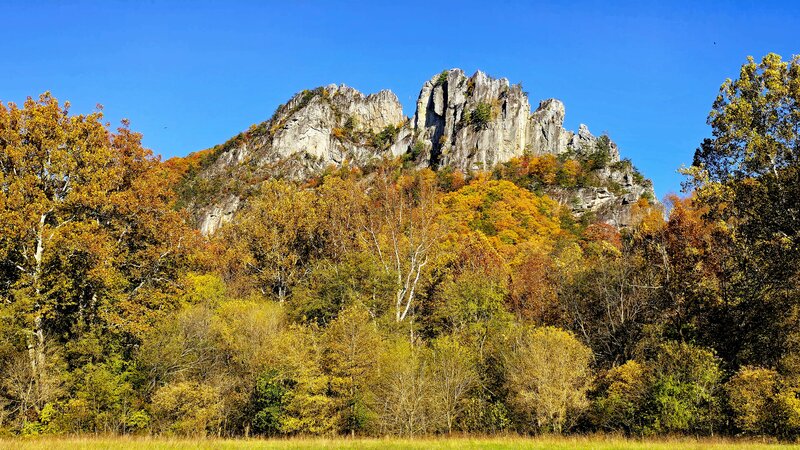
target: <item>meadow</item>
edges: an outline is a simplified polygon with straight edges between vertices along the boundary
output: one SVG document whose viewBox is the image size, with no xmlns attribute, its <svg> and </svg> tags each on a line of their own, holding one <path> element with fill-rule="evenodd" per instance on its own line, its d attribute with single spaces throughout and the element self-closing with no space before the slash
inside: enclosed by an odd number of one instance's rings
<svg viewBox="0 0 800 450">
<path fill-rule="evenodd" d="M 466 437 L 405 439 L 391 438 L 380 439 L 314 438 L 278 439 L 187 439 L 119 437 L 47 437 L 26 439 L 0 439 L 0 448 L 20 450 L 49 450 L 64 449 L 87 450 L 118 449 L 142 450 L 146 449 L 169 450 L 196 450 L 213 449 L 218 450 L 271 449 L 429 449 L 433 448 L 448 449 L 541 449 L 642 450 L 693 449 L 701 450 L 720 449 L 800 449 L 800 445 L 771 443 L 751 440 L 677 438 L 673 439 L 639 440 L 614 437 L 539 437 L 533 438 L 513 437 L 467 438 Z"/>
</svg>

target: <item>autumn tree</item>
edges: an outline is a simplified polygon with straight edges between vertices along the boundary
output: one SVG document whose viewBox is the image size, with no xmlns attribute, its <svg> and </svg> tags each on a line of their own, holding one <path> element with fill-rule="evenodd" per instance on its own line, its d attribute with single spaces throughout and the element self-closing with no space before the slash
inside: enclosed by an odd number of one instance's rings
<svg viewBox="0 0 800 450">
<path fill-rule="evenodd" d="M 778 431 L 772 428 L 781 424 L 775 415 L 779 409 L 776 401 L 780 391 L 781 383 L 781 376 L 774 370 L 752 367 L 743 367 L 726 383 L 725 388 L 727 394 L 729 406 L 733 413 L 734 424 L 739 431 L 754 435 L 768 434 Z"/>
<path fill-rule="evenodd" d="M 315 205 L 316 199 L 314 193 L 286 181 L 270 180 L 262 185 L 259 192 L 250 199 L 250 203 L 241 214 L 236 224 L 223 228 L 218 239 L 222 239 L 229 248 L 225 259 L 235 266 L 233 274 L 252 280 L 253 287 L 265 295 L 274 295 L 281 303 L 289 296 L 293 287 L 306 274 L 306 269 L 322 250 L 323 239 L 320 233 L 320 224 Z"/>
<path fill-rule="evenodd" d="M 378 258 L 386 272 L 396 278 L 396 286 L 394 304 L 395 320 L 402 323 L 413 310 L 418 292 L 418 287 L 423 274 L 441 237 L 441 230 L 437 219 L 440 214 L 440 207 L 438 203 L 438 192 L 434 172 L 425 169 L 413 175 L 398 174 L 388 166 L 377 173 L 371 187 L 370 197 L 365 212 L 362 241 Z"/>
<path fill-rule="evenodd" d="M 797 199 L 800 194 L 800 107 L 800 57 L 785 61 L 775 54 L 768 54 L 758 63 L 751 58 L 742 66 L 738 79 L 726 81 L 722 86 L 708 118 L 713 137 L 705 140 L 695 154 L 693 164 L 685 171 L 689 176 L 688 187 L 694 188 L 697 200 L 708 207 L 705 217 L 710 221 L 719 223 L 730 237 L 735 263 L 739 270 L 730 297 L 724 300 L 734 306 L 731 314 L 737 316 L 727 333 L 746 343 L 760 342 L 768 347 L 758 350 L 745 346 L 735 351 L 738 364 L 774 365 L 789 344 L 789 336 L 797 333 L 797 259 L 800 255 L 800 212 Z"/>
<path fill-rule="evenodd" d="M 48 365 L 45 351 L 48 339 L 90 339 L 97 327 L 107 326 L 126 344 L 136 340 L 161 312 L 172 308 L 169 294 L 180 290 L 175 282 L 187 265 L 186 257 L 191 237 L 180 214 L 172 210 L 173 194 L 171 176 L 141 143 L 141 135 L 128 130 L 126 122 L 115 134 L 103 124 L 101 111 L 86 115 L 70 115 L 68 103 L 62 106 L 47 92 L 37 100 L 29 98 L 21 108 L 12 103 L 0 107 L 0 257 L 4 261 L 0 276 L 0 294 L 5 312 L 14 317 L 18 326 L 18 345 L 26 349 L 33 379 L 38 385 Z M 104 352 L 101 345 L 93 348 L 87 358 L 102 359 Z M 83 364 L 87 360 L 78 358 L 67 362 L 73 365 Z"/>
<path fill-rule="evenodd" d="M 662 290 L 667 266 L 663 259 L 664 250 L 660 240 L 647 237 L 638 237 L 634 239 L 626 239 L 621 249 L 605 241 L 600 244 L 592 242 L 587 250 L 588 255 L 570 269 L 568 279 L 562 282 L 559 298 L 568 326 L 592 348 L 601 367 L 608 368 L 633 358 L 638 343 L 643 337 L 645 328 L 662 320 Z"/>
<path fill-rule="evenodd" d="M 291 301 L 287 303 L 291 314 L 297 321 L 308 321 L 324 325 L 334 320 L 341 311 L 357 303 L 363 304 L 376 316 L 382 316 L 388 313 L 394 313 L 396 278 L 385 270 L 381 263 L 371 253 L 364 251 L 352 251 L 342 255 L 341 260 L 323 259 L 313 263 L 304 282 L 294 289 Z"/>
<path fill-rule="evenodd" d="M 558 287 L 557 268 L 553 259 L 546 253 L 534 249 L 519 252 L 513 262 L 510 287 L 510 310 L 516 314 L 518 318 L 540 325 L 563 323 L 563 314 L 557 298 Z"/>
<path fill-rule="evenodd" d="M 634 360 L 629 360 L 623 364 L 612 368 L 597 377 L 592 394 L 593 398 L 590 413 L 590 420 L 602 430 L 611 431 L 621 430 L 628 434 L 641 433 L 645 424 L 641 412 L 648 399 L 648 390 L 650 386 L 649 373 L 646 366 Z"/>
<path fill-rule="evenodd" d="M 649 401 L 643 413 L 648 431 L 658 433 L 691 432 L 712 434 L 719 425 L 719 399 L 717 395 L 721 388 L 722 371 L 720 370 L 718 358 L 709 350 L 685 343 L 673 342 L 666 342 L 659 347 L 655 356 L 648 363 L 650 370 Z"/>
<path fill-rule="evenodd" d="M 532 419 L 533 425 L 537 430 L 561 433 L 579 411 L 588 405 L 586 395 L 591 375 L 590 367 L 591 351 L 570 333 L 553 327 L 545 327 L 521 331 L 506 364 L 509 390 L 513 404 L 521 414 Z"/>
<path fill-rule="evenodd" d="M 158 389 L 153 397 L 152 406 L 156 429 L 169 434 L 185 435 L 199 437 L 203 437 L 210 433 L 219 433 L 219 428 L 223 419 L 222 399 L 218 387 L 198 382 L 183 381 L 173 384 L 168 384 Z"/>
<path fill-rule="evenodd" d="M 471 390 L 477 387 L 479 380 L 479 376 L 476 368 L 477 358 L 472 349 L 460 343 L 451 336 L 442 336 L 433 341 L 429 355 L 431 394 L 433 402 L 433 409 L 443 417 L 447 432 L 452 433 L 457 419 L 464 409 L 466 399 Z"/>
<path fill-rule="evenodd" d="M 538 245 L 544 249 L 560 231 L 560 208 L 556 202 L 544 196 L 538 196 L 507 181 L 489 180 L 479 177 L 460 190 L 447 194 L 442 200 L 447 216 L 448 231 L 459 234 L 478 233 L 486 237 L 499 252 L 507 257 L 511 255 L 516 244 Z"/>
<path fill-rule="evenodd" d="M 373 388 L 377 382 L 382 342 L 375 323 L 371 319 L 368 311 L 363 305 L 355 304 L 346 309 L 330 324 L 325 333 L 325 340 L 323 354 L 323 365 L 330 377 L 330 388 L 337 405 L 340 429 L 353 435 L 358 431 L 366 429 L 374 416 L 375 402 Z"/>
<path fill-rule="evenodd" d="M 479 350 L 482 349 L 494 322 L 511 322 L 511 315 L 506 311 L 504 301 L 507 292 L 502 282 L 487 278 L 484 273 L 471 270 L 466 270 L 441 284 L 440 289 L 436 296 L 437 300 L 429 320 L 438 326 L 433 329 L 444 334 L 452 334 L 461 336 L 474 343 Z"/>
<path fill-rule="evenodd" d="M 407 436 L 411 437 L 429 432 L 431 428 L 431 401 L 427 362 L 419 348 L 415 348 L 407 339 L 395 339 L 390 341 L 381 356 L 381 375 L 377 385 L 377 391 L 380 401 L 378 407 L 381 433 Z"/>
</svg>

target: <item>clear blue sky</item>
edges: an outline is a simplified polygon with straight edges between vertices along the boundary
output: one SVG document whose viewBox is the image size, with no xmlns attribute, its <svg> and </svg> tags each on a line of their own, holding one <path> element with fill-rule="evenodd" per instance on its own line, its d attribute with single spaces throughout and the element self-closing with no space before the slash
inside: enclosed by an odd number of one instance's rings
<svg viewBox="0 0 800 450">
<path fill-rule="evenodd" d="M 386 88 L 395 91 L 410 116 L 422 83 L 445 68 L 459 67 L 472 74 L 476 69 L 523 84 L 535 106 L 543 98 L 557 97 L 566 103 L 568 129 L 585 122 L 596 135 L 605 131 L 654 183 L 659 196 L 679 190 L 682 178 L 675 169 L 690 162 L 695 148 L 709 132 L 705 119 L 721 82 L 736 75 L 747 54 L 759 58 L 771 50 L 787 58 L 800 51 L 800 2 L 729 1 L 725 2 L 529 2 L 486 1 L 440 2 L 260 2 L 129 1 L 0 3 L 0 100 L 18 102 L 49 89 L 58 99 L 72 101 L 74 112 L 89 112 L 100 102 L 112 124 L 125 117 L 131 120 L 132 128 L 144 134 L 144 144 L 168 158 L 215 145 L 253 124 L 268 119 L 278 105 L 300 90 L 330 83 L 346 83 L 367 93 Z"/>
</svg>

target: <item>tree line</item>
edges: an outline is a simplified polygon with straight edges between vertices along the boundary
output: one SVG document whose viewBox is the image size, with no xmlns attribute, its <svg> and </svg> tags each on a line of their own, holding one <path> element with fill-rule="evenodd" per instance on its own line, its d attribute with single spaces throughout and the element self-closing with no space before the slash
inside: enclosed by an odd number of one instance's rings
<svg viewBox="0 0 800 450">
<path fill-rule="evenodd" d="M 483 174 L 412 168 L 402 157 L 361 168 L 344 165 L 302 182 L 272 179 L 257 183 L 235 220 L 206 239 L 188 225 L 176 193 L 197 158 L 162 162 L 141 146 L 141 136 L 126 126 L 111 131 L 99 112 L 76 116 L 50 95 L 0 107 L 0 428 L 6 434 L 115 433 L 233 436 L 340 435 L 390 435 L 613 432 L 636 436 L 669 434 L 770 436 L 792 440 L 800 434 L 799 285 L 800 179 L 800 61 L 771 54 L 758 63 L 749 58 L 738 79 L 725 81 L 709 115 L 712 136 L 703 142 L 685 173 L 688 197 L 669 196 L 663 206 L 644 197 L 630 207 L 631 226 L 623 230 L 572 215 L 571 208 L 546 196 L 548 186 L 563 187 L 568 179 L 591 179 L 582 163 L 551 156 L 524 156 Z"/>
</svg>

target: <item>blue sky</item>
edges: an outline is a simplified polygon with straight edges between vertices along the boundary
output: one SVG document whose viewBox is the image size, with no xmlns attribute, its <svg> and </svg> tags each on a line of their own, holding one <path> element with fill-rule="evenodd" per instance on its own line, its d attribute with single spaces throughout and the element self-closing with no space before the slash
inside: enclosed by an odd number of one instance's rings
<svg viewBox="0 0 800 450">
<path fill-rule="evenodd" d="M 566 103 L 566 126 L 574 130 L 583 122 L 596 134 L 606 131 L 654 184 L 658 195 L 679 191 L 682 178 L 675 170 L 690 162 L 695 148 L 710 131 L 704 121 L 719 87 L 726 77 L 735 77 L 746 56 L 776 52 L 787 58 L 800 52 L 800 2 L 729 1 L 725 2 L 517 2 L 500 0 L 477 2 L 318 2 L 302 1 L 260 2 L 144 1 L 120 2 L 0 2 L 0 100 L 18 102 L 49 89 L 58 99 L 71 101 L 74 112 L 91 112 L 99 102 L 112 124 L 129 117 L 133 129 L 144 133 L 144 144 L 168 158 L 216 145 L 252 124 L 268 119 L 278 105 L 300 90 L 331 83 L 345 83 L 367 93 L 389 88 L 397 94 L 410 116 L 422 83 L 445 68 L 460 67 L 470 74 L 478 69 L 522 84 L 534 103 L 555 96 Z"/>
</svg>

